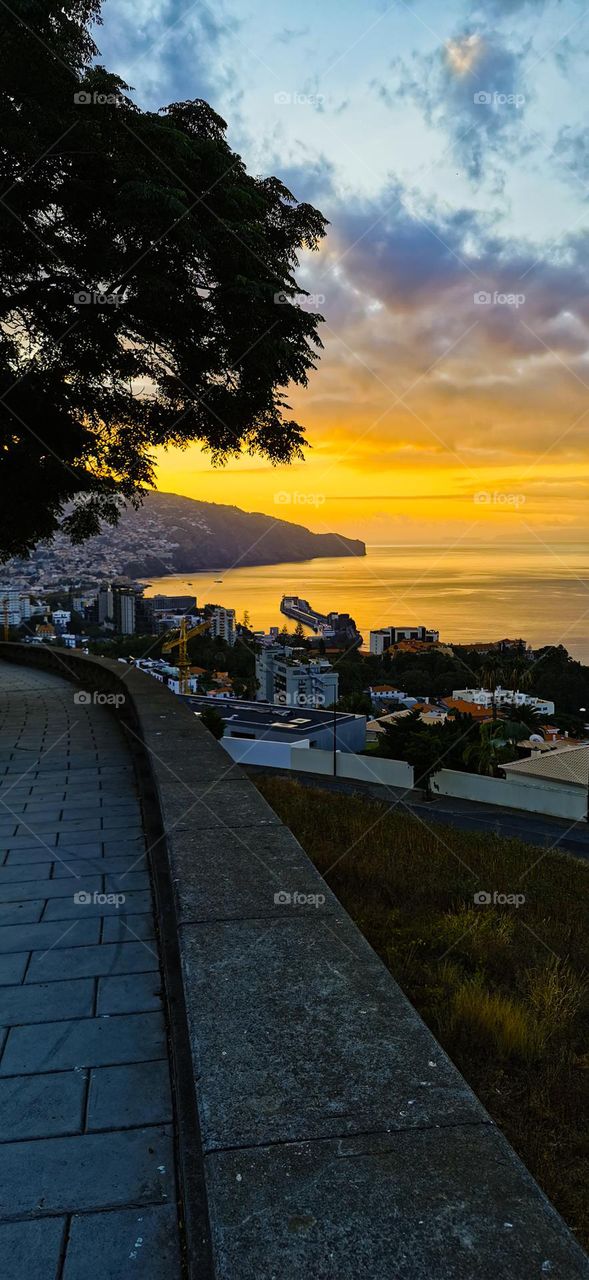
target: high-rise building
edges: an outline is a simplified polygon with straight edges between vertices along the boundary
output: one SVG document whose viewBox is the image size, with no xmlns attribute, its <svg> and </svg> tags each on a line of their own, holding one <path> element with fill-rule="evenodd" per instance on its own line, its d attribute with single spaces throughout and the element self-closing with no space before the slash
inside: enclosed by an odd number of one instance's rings
<svg viewBox="0 0 589 1280">
<path fill-rule="evenodd" d="M 105 584 L 98 590 L 97 601 L 97 619 L 99 626 L 105 622 L 110 622 L 114 621 L 114 599 L 112 586 Z"/>
<path fill-rule="evenodd" d="M 304 662 L 294 657 L 291 648 L 266 648 L 256 655 L 256 676 L 258 683 L 257 700 L 289 706 L 319 708 L 332 706 L 337 702 L 339 677 L 326 659 L 316 659 Z"/>
<path fill-rule="evenodd" d="M 135 633 L 136 627 L 136 600 L 134 591 L 122 589 L 114 587 L 114 617 L 116 630 L 122 635 L 131 635 Z"/>
<path fill-rule="evenodd" d="M 210 636 L 215 637 L 219 637 L 226 641 L 229 645 L 234 645 L 236 637 L 235 624 L 235 610 L 221 607 L 215 607 L 211 614 Z"/>
</svg>

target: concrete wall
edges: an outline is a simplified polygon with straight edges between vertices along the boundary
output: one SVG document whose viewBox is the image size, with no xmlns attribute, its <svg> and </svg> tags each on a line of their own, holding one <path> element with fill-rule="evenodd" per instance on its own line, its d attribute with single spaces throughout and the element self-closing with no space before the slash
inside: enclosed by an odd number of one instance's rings
<svg viewBox="0 0 589 1280">
<path fill-rule="evenodd" d="M 221 745 L 233 760 L 244 765 L 255 765 L 285 769 L 291 769 L 291 754 L 294 744 L 257 739 L 252 740 L 228 736 L 226 733 L 221 741 Z M 301 743 L 302 747 L 309 744 Z"/>
<path fill-rule="evenodd" d="M 176 696 L 144 674 L 70 651 L 0 643 L 0 659 L 44 667 L 78 682 L 77 689 L 116 693 L 116 716 L 134 751 L 157 908 L 173 1069 L 177 1148 L 188 1280 L 302 1280 L 432 1280 L 539 1280 L 545 1273 L 561 1280 L 588 1280 L 587 1259 L 565 1225 L 291 833 L 235 763 Z M 116 1209 L 117 1170 L 113 1171 L 113 1204 Z M 302 760 L 318 753 L 298 749 Z M 116 953 L 137 945 L 120 942 Z"/>
<path fill-rule="evenodd" d="M 337 775 L 341 777 L 401 788 L 409 789 L 413 788 L 413 768 L 404 761 L 386 760 L 374 757 L 337 752 Z M 333 775 L 334 769 L 333 752 L 314 749 L 306 751 L 294 745 L 291 752 L 291 768 L 296 771 Z"/>
<path fill-rule="evenodd" d="M 575 820 L 583 819 L 587 811 L 587 791 L 581 787 L 531 779 L 501 779 L 443 769 L 432 778 L 432 790 L 438 794 L 476 801 L 481 803 L 545 814 Z"/>
</svg>

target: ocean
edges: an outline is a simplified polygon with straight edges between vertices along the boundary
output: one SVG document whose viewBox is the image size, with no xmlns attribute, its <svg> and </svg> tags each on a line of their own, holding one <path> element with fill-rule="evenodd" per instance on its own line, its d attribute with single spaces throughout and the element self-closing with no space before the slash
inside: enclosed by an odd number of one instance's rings
<svg viewBox="0 0 589 1280">
<path fill-rule="evenodd" d="M 284 593 L 303 596 L 320 612 L 336 610 L 352 614 L 368 645 L 368 631 L 386 625 L 422 625 L 439 630 L 441 641 L 461 643 L 521 636 L 535 647 L 545 644 L 563 644 L 574 657 L 589 665 L 589 546 L 581 544 L 535 545 L 525 544 L 488 546 L 368 546 L 366 558 L 341 557 L 255 567 L 236 567 L 213 573 L 191 573 L 151 579 L 145 594 L 195 594 L 199 605 L 211 602 L 234 608 L 239 622 L 247 609 L 254 630 L 285 622 L 279 606 Z"/>
</svg>

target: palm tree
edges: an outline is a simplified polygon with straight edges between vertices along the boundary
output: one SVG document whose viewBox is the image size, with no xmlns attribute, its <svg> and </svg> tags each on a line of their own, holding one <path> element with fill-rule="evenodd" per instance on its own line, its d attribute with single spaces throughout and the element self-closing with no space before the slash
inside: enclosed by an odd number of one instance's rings
<svg viewBox="0 0 589 1280">
<path fill-rule="evenodd" d="M 505 675 L 500 663 L 490 658 L 484 667 L 481 674 L 485 687 L 489 689 L 491 693 L 492 720 L 496 722 L 497 716 L 497 707 L 495 697 L 496 688 L 500 685 Z"/>
</svg>

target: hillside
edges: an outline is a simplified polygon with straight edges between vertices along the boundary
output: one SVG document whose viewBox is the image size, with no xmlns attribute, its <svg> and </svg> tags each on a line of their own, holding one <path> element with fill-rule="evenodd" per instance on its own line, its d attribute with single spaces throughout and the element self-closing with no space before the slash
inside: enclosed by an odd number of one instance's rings
<svg viewBox="0 0 589 1280">
<path fill-rule="evenodd" d="M 69 573 L 81 572 L 109 576 L 123 574 L 139 578 L 175 573 L 220 570 L 235 566 L 253 566 L 333 556 L 362 556 L 366 554 L 365 543 L 332 533 L 316 534 L 300 525 L 259 513 L 248 513 L 235 506 L 221 505 L 159 492 L 146 494 L 143 506 L 138 511 L 128 508 L 122 512 L 118 526 L 105 528 L 101 534 L 74 548 L 65 537 L 58 535 L 49 547 L 38 549 L 30 559 L 46 571 L 67 568 Z"/>
</svg>

